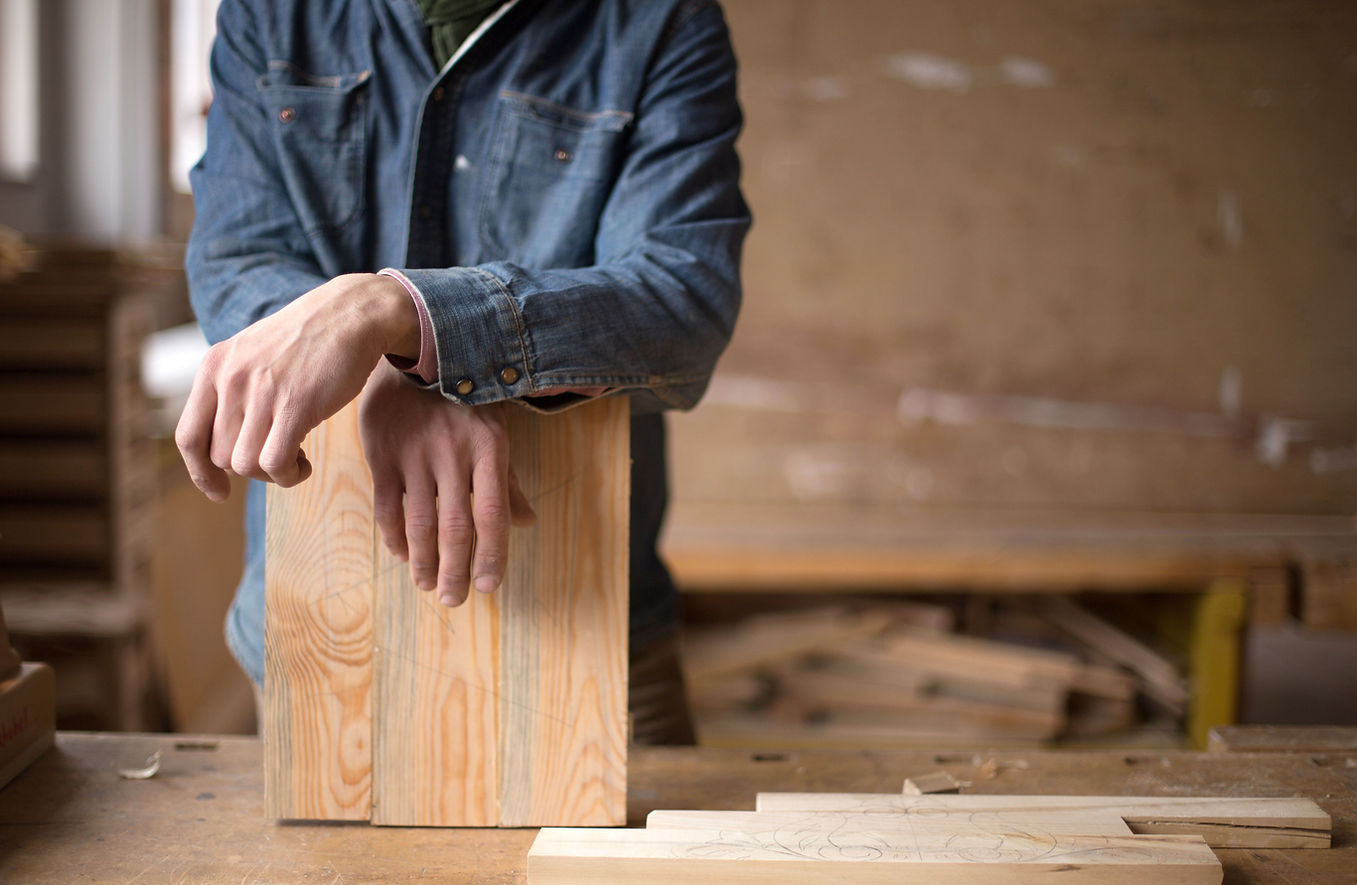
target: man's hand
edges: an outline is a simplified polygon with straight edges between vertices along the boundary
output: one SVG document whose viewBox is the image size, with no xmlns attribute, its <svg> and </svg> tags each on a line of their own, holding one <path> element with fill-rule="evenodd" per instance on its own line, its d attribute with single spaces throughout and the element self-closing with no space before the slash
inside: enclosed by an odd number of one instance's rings
<svg viewBox="0 0 1357 885">
<path fill-rule="evenodd" d="M 340 276 L 308 292 L 289 305 L 208 350 L 174 435 L 194 484 L 212 500 L 224 500 L 229 493 L 228 472 L 290 487 L 308 478 L 312 468 L 300 446 L 307 433 L 358 395 L 374 366 L 386 352 L 413 358 L 419 351 L 418 313 L 399 281 L 370 273 Z"/>
<path fill-rule="evenodd" d="M 441 603 L 457 606 L 467 598 L 469 584 L 486 593 L 498 587 L 505 573 L 510 524 L 529 525 L 536 518 L 510 467 L 504 418 L 501 405 L 465 406 L 450 402 L 434 391 L 419 389 L 383 360 L 370 375 L 359 406 L 360 435 L 373 480 L 375 518 L 386 546 L 398 557 L 409 561 L 412 581 L 423 590 L 436 589 Z"/>
</svg>

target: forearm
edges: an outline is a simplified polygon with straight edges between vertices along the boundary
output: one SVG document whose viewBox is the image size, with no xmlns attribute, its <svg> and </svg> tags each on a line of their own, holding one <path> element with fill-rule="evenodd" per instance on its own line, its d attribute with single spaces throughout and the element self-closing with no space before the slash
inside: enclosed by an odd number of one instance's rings
<svg viewBox="0 0 1357 885">
<path fill-rule="evenodd" d="M 730 335 L 739 303 L 738 283 L 732 274 L 722 275 L 691 256 L 666 265 L 651 254 L 595 267 L 555 270 L 532 270 L 500 261 L 473 268 L 405 270 L 430 310 L 437 355 L 438 387 L 447 397 L 470 404 L 482 404 L 560 389 L 603 388 L 650 392 L 663 407 L 684 408 L 696 401 Z"/>
</svg>

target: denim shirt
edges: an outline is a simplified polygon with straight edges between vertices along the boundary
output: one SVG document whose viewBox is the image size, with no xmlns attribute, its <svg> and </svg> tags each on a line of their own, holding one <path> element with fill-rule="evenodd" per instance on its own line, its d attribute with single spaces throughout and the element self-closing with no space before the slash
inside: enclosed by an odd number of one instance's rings
<svg viewBox="0 0 1357 885">
<path fill-rule="evenodd" d="M 721 11 L 713 0 L 518 0 L 442 71 L 434 70 L 416 0 L 223 0 L 211 61 L 214 88 L 206 153 L 191 173 L 197 215 L 186 258 L 193 307 L 209 340 L 221 341 L 337 274 L 398 268 L 416 285 L 433 321 L 440 390 L 451 399 L 472 404 L 512 400 L 557 387 L 607 387 L 631 394 L 634 413 L 695 404 L 730 333 L 740 301 L 738 262 L 750 215 L 739 191 L 734 142 L 742 123 L 735 92 L 735 63 Z M 679 600 L 655 547 L 667 496 L 661 416 L 645 413 L 632 419 L 631 638 L 633 648 L 673 630 Z M 228 644 L 255 683 L 264 680 L 264 485 L 250 482 L 245 572 L 226 624 Z"/>
<path fill-rule="evenodd" d="M 435 71 L 415 0 L 324 1 L 224 0 L 211 60 L 214 89 L 206 153 L 191 173 L 197 213 L 187 255 L 192 303 L 210 341 L 222 340 L 335 275 L 392 267 L 403 271 L 423 297 L 432 320 L 441 393 L 469 405 L 521 398 L 552 387 L 603 387 L 628 391 L 639 411 L 693 406 L 731 334 L 740 299 L 738 261 L 750 215 L 739 191 L 735 139 L 742 123 L 735 93 L 735 63 L 722 13 L 712 0 L 518 0 L 442 71 Z"/>
</svg>

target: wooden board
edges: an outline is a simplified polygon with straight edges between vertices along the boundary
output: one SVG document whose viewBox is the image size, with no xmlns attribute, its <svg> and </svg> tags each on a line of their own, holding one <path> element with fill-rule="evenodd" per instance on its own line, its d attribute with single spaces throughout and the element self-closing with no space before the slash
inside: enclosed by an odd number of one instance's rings
<svg viewBox="0 0 1357 885">
<path fill-rule="evenodd" d="M 377 625 L 374 656 L 375 701 L 373 727 L 374 803 L 372 823 L 386 825 L 495 826 L 498 812 L 498 722 L 497 685 L 500 596 L 472 593 L 464 605 L 450 609 L 441 605 L 433 593 L 417 589 L 411 581 L 408 567 L 378 543 L 375 570 Z"/>
<path fill-rule="evenodd" d="M 561 824 L 618 825 L 625 821 L 628 613 L 628 537 L 630 490 L 629 403 L 616 397 L 544 419 L 523 410 L 509 414 L 512 459 L 523 489 L 537 512 L 537 523 L 514 537 L 501 598 L 499 726 L 499 824 L 506 826 Z"/>
<path fill-rule="evenodd" d="M 1135 833 L 1200 834 L 1214 847 L 1322 848 L 1330 845 L 1331 818 L 1311 800 L 1294 798 L 1256 798 L 964 795 L 911 796 L 899 794 L 759 793 L 756 802 L 758 811 L 794 812 L 839 811 L 916 814 L 957 813 L 1003 816 L 1018 820 L 1027 813 L 1065 811 L 1101 812 L 1113 811 L 1121 816 Z"/>
<path fill-rule="evenodd" d="M 311 433 L 305 447 L 315 469 L 311 479 L 292 489 L 270 488 L 267 507 L 266 607 L 265 760 L 265 814 L 273 818 L 367 820 L 371 806 L 372 729 L 373 553 L 375 543 L 370 481 L 359 445 L 356 405 L 351 405 Z"/>
<path fill-rule="evenodd" d="M 772 834 L 721 831 L 581 829 L 544 828 L 539 833 L 528 855 L 528 880 L 533 885 L 568 883 L 683 885 L 702 879 L 736 883 L 931 883 L 958 885 L 983 879 L 1008 883 L 1046 883 L 1056 873 L 1081 882 L 1193 885 L 1213 885 L 1222 881 L 1221 865 L 1204 842 L 1195 837 L 985 834 L 971 838 L 943 832 L 898 834 L 867 831 L 838 833 L 812 825 Z"/>
<path fill-rule="evenodd" d="M 508 415 L 511 456 L 522 487 L 539 515 L 534 528 L 513 530 L 505 582 L 493 596 L 474 593 L 464 605 L 450 610 L 410 584 L 407 567 L 379 548 L 372 523 L 370 489 L 352 408 L 324 424 L 306 444 L 317 474 L 297 489 L 269 492 L 269 701 L 264 731 L 269 748 L 267 813 L 275 817 L 366 819 L 376 824 L 441 826 L 616 825 L 625 819 L 628 606 L 629 406 L 624 399 L 607 399 L 548 417 L 517 410 Z"/>
<path fill-rule="evenodd" d="M 920 835 L 931 838 L 940 835 L 975 835 L 1020 832 L 1025 834 L 1127 836 L 1135 835 L 1123 818 L 1114 811 L 1078 809 L 1028 810 L 1009 814 L 976 814 L 969 811 L 941 808 L 934 813 L 905 815 L 890 813 L 850 812 L 672 810 L 653 810 L 646 818 L 647 829 L 713 832 L 736 832 L 773 838 L 797 829 L 811 828 L 836 833 L 890 833 L 894 843 L 900 835 Z"/>
<path fill-rule="evenodd" d="M 1357 726 L 1252 726 L 1218 726 L 1209 732 L 1207 749 L 1216 752 L 1297 752 L 1304 753 L 1357 752 Z"/>
</svg>

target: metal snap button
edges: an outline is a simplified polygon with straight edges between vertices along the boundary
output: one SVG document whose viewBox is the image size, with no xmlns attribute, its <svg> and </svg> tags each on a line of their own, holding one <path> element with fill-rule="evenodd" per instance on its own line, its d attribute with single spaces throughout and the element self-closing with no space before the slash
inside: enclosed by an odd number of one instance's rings
<svg viewBox="0 0 1357 885">
<path fill-rule="evenodd" d="M 291 123 L 296 117 L 296 110 L 292 107 L 284 107 L 278 114 L 278 119 L 283 123 Z"/>
<path fill-rule="evenodd" d="M 564 163 L 570 162 L 573 157 L 570 151 L 558 148 L 554 152 L 553 156 L 556 161 Z"/>
<path fill-rule="evenodd" d="M 507 366 L 502 369 L 500 373 L 500 378 L 503 383 L 507 385 L 513 385 L 520 379 L 520 373 L 514 366 Z"/>
<path fill-rule="evenodd" d="M 474 384 L 472 380 L 468 378 L 462 378 L 456 382 L 455 389 L 459 395 L 466 396 L 470 394 L 474 388 Z"/>
</svg>

